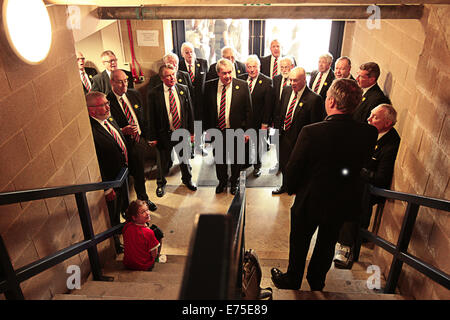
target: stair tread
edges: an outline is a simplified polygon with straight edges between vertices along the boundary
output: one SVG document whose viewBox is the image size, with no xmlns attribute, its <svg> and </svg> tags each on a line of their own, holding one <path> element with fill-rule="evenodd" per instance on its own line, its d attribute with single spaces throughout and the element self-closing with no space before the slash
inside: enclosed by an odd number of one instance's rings
<svg viewBox="0 0 450 320">
<path fill-rule="evenodd" d="M 338 292 L 334 292 L 324 291 L 320 292 L 316 291 L 286 290 L 276 289 L 278 288 L 273 288 L 273 299 L 276 300 L 410 300 L 410 298 L 401 295 L 395 294 L 370 293 L 366 293 Z"/>
<path fill-rule="evenodd" d="M 75 295 L 84 295 L 90 299 L 95 297 L 100 298 L 110 297 L 114 299 L 118 297 L 122 297 L 125 299 L 140 299 L 163 300 L 174 300 L 178 299 L 181 286 L 181 282 L 173 281 L 175 282 L 166 282 L 162 281 L 158 282 L 147 282 L 143 283 L 135 282 L 115 282 L 93 281 L 88 281 L 78 290 L 73 290 L 71 293 Z"/>
</svg>

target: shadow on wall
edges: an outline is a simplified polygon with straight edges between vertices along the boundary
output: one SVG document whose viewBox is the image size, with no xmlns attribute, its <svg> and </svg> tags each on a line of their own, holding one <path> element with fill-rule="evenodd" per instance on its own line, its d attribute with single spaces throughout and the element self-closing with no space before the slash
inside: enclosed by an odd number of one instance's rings
<svg viewBox="0 0 450 320">
<path fill-rule="evenodd" d="M 389 99 L 392 91 L 393 81 L 393 77 L 391 72 L 388 72 L 386 76 L 386 78 L 384 82 L 383 90 L 385 94 Z"/>
</svg>

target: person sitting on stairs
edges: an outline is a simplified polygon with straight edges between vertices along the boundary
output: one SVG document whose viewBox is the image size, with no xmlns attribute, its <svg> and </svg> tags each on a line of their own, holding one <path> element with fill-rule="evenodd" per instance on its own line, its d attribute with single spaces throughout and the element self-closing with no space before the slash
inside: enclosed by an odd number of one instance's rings
<svg viewBox="0 0 450 320">
<path fill-rule="evenodd" d="M 153 269 L 155 261 L 159 259 L 163 260 L 164 255 L 160 255 L 163 235 L 159 228 L 153 225 L 149 228 L 149 223 L 151 219 L 150 215 L 150 211 L 146 202 L 141 200 L 135 200 L 130 203 L 128 208 L 125 213 L 126 215 L 126 223 L 122 231 L 124 242 L 124 254 L 123 263 L 126 268 L 134 270 L 149 271 Z"/>
</svg>

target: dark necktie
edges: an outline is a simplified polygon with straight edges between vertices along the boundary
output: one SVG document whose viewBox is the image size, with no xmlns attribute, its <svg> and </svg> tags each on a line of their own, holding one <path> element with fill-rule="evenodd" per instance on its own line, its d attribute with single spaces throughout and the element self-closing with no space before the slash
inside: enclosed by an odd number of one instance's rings
<svg viewBox="0 0 450 320">
<path fill-rule="evenodd" d="M 318 93 L 318 91 L 321 81 L 323 73 L 321 71 L 320 76 L 314 88 L 314 92 L 317 93 Z"/>
<path fill-rule="evenodd" d="M 274 61 L 273 67 L 272 78 L 278 74 L 278 67 L 277 60 L 278 58 L 276 57 Z"/>
<path fill-rule="evenodd" d="M 287 131 L 290 129 L 292 122 L 293 115 L 293 111 L 297 101 L 297 95 L 298 94 L 294 93 L 294 97 L 290 105 L 287 113 L 285 119 L 284 123 L 285 129 L 283 130 Z"/>
<path fill-rule="evenodd" d="M 84 71 L 80 74 L 82 74 L 82 81 L 84 86 L 89 93 L 91 89 L 91 87 L 88 80 L 87 81 L 86 72 Z"/>
<path fill-rule="evenodd" d="M 176 101 L 173 93 L 172 88 L 169 88 L 169 94 L 170 110 L 172 117 L 172 125 L 174 129 L 175 130 L 179 129 L 181 125 L 181 123 L 178 112 Z"/>
<path fill-rule="evenodd" d="M 253 86 L 253 78 L 249 78 L 249 88 L 250 94 L 252 92 Z"/>
<path fill-rule="evenodd" d="M 191 68 L 191 66 L 189 63 L 189 73 L 192 83 L 194 82 L 194 75 Z"/>
<path fill-rule="evenodd" d="M 122 141 L 117 135 L 115 131 L 113 130 L 112 129 L 108 122 L 108 121 L 105 120 L 104 123 L 105 126 L 113 137 L 121 149 L 123 154 L 124 155 L 126 164 L 128 164 L 128 159 L 126 146 L 124 145 Z"/>
<path fill-rule="evenodd" d="M 226 121 L 225 117 L 226 113 L 226 86 L 223 86 L 223 89 L 221 94 L 220 107 L 219 115 L 218 120 L 218 126 L 220 130 L 224 130 L 226 127 Z"/>
<path fill-rule="evenodd" d="M 136 125 L 136 123 L 132 115 L 128 105 L 124 100 L 121 96 L 120 101 L 128 122 L 131 125 Z M 139 142 L 140 137 L 138 132 L 137 131 L 134 135 L 133 133 L 133 139 L 137 142 Z"/>
</svg>

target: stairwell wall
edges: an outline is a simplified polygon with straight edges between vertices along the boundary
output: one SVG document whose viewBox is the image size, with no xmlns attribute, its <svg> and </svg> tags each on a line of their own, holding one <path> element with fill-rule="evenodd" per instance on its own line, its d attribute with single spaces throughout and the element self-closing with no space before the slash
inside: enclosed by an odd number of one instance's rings
<svg viewBox="0 0 450 320">
<path fill-rule="evenodd" d="M 53 30 L 53 37 L 51 50 L 46 60 L 38 65 L 27 65 L 14 56 L 2 34 L 0 56 L 0 192 L 96 182 L 101 181 L 84 95 L 77 67 L 74 43 L 72 31 L 67 28 L 66 6 L 48 6 Z M 0 232 L 5 242 L 15 269 L 28 264 L 82 240 L 83 236 L 74 195 L 57 198 L 0 206 Z M 60 264 L 22 283 L 21 287 L 26 299 L 49 299 L 56 293 L 66 293 L 67 265 L 77 265 L 81 268 L 82 278 L 86 278 L 90 270 L 87 253 L 83 252 Z M 102 191 L 87 193 L 95 233 L 106 230 L 109 225 L 107 210 Z M 111 244 L 106 241 L 98 245 L 100 255 L 113 255 Z"/>
<path fill-rule="evenodd" d="M 356 75 L 360 64 L 370 61 L 377 62 L 381 67 L 380 86 L 390 98 L 398 113 L 398 122 L 396 126 L 402 139 L 395 167 L 392 190 L 450 200 L 450 145 L 450 92 L 447 87 L 450 77 L 450 5 L 425 5 L 425 16 L 420 20 L 382 20 L 379 29 L 368 29 L 366 21 L 347 22 L 342 55 L 348 55 L 352 61 L 352 74 Z M 450 265 L 448 255 L 450 251 L 450 221 L 448 213 L 422 208 L 419 213 L 408 252 L 431 264 L 450 274 Z M 450 299 L 449 291 L 405 265 L 398 285 L 401 293 L 420 299 Z M 379 235 L 396 244 L 405 210 L 407 204 L 400 202 L 387 202 L 380 228 Z M 374 262 L 382 267 L 387 277 L 392 255 L 379 248 L 375 250 Z"/>
</svg>

